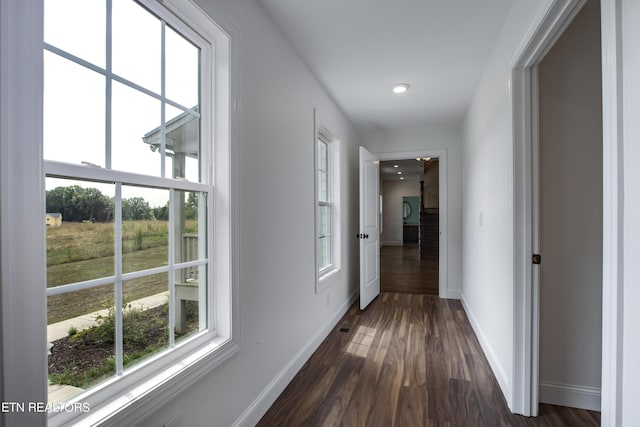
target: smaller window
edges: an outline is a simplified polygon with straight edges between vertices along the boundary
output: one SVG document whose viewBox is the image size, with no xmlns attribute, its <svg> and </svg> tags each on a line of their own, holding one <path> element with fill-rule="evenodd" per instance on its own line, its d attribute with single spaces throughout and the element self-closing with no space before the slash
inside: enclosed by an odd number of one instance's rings
<svg viewBox="0 0 640 427">
<path fill-rule="evenodd" d="M 340 266 L 339 236 L 340 224 L 338 213 L 339 209 L 339 141 L 330 134 L 326 129 L 320 128 L 317 133 L 316 142 L 316 260 L 318 280 L 319 285 L 326 277 L 339 270 Z"/>
<path fill-rule="evenodd" d="M 318 139 L 318 168 L 317 172 L 318 188 L 318 222 L 317 226 L 318 246 L 318 266 L 321 273 L 332 266 L 332 220 L 333 214 L 332 191 L 331 182 L 329 174 L 329 143 L 322 137 Z"/>
</svg>

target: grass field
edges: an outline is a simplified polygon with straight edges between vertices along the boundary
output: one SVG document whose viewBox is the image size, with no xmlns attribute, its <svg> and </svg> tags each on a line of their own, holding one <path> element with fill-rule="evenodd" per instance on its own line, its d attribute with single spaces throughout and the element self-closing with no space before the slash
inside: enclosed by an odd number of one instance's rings
<svg viewBox="0 0 640 427">
<path fill-rule="evenodd" d="M 114 223 L 63 223 L 62 226 L 47 228 L 47 288 L 114 275 Z M 166 265 L 168 261 L 168 223 L 164 221 L 124 221 L 122 230 L 123 260 L 123 272 L 131 272 Z M 85 290 L 48 297 L 48 323 L 53 323 L 106 308 L 114 303 L 115 285 L 106 285 Z M 157 274 L 123 283 L 123 296 L 126 302 L 168 290 L 168 274 Z M 197 221 L 187 221 L 186 232 L 192 233 L 197 231 Z"/>
</svg>

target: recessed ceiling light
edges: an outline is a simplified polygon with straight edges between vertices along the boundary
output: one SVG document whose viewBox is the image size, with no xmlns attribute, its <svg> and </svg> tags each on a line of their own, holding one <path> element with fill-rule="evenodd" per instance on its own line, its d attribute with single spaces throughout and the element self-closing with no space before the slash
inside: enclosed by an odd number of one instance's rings
<svg viewBox="0 0 640 427">
<path fill-rule="evenodd" d="M 393 90 L 394 93 L 399 94 L 406 92 L 409 89 L 410 85 L 406 83 L 399 83 L 394 85 L 392 90 Z"/>
<path fill-rule="evenodd" d="M 400 180 L 404 180 L 404 177 L 400 177 Z"/>
<path fill-rule="evenodd" d="M 396 164 L 392 166 L 395 168 L 398 168 L 400 166 Z"/>
<path fill-rule="evenodd" d="M 398 171 L 397 174 L 400 175 L 403 173 L 400 171 Z"/>
</svg>

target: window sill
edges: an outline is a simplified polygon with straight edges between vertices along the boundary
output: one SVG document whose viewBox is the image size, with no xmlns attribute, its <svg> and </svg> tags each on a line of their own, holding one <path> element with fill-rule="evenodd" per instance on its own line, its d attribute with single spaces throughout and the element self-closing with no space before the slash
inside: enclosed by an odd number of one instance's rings
<svg viewBox="0 0 640 427">
<path fill-rule="evenodd" d="M 167 367 L 137 386 L 128 388 L 126 392 L 109 400 L 97 408 L 93 408 L 84 416 L 80 416 L 70 420 L 54 415 L 49 418 L 49 426 L 65 425 L 71 420 L 70 425 L 82 426 L 91 425 L 100 426 L 123 425 L 135 425 L 157 410 L 193 383 L 207 374 L 238 352 L 239 346 L 233 341 L 223 337 L 218 337 Z"/>
<path fill-rule="evenodd" d="M 319 273 L 318 278 L 316 284 L 316 293 L 319 293 L 326 289 L 335 283 L 340 276 L 341 268 L 329 268 Z"/>
</svg>

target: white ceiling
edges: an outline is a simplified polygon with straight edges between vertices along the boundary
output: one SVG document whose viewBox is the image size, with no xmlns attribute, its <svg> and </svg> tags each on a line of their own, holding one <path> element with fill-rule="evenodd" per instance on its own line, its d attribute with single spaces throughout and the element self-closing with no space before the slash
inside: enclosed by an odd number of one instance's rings
<svg viewBox="0 0 640 427">
<path fill-rule="evenodd" d="M 513 0 L 257 0 L 295 48 L 312 71 L 355 126 L 361 131 L 389 131 L 404 127 L 428 125 L 433 123 L 458 124 L 463 118 Z M 392 84 L 404 81 L 412 86 L 404 95 L 394 95 L 391 91 Z"/>
<path fill-rule="evenodd" d="M 397 181 L 401 180 L 401 176 L 405 181 L 410 181 L 410 182 L 423 180 L 423 163 L 414 159 L 410 159 L 387 161 L 380 161 L 380 176 L 383 181 Z M 437 159 L 431 159 L 430 162 L 437 162 Z M 395 167 L 396 164 L 399 167 Z M 400 174 L 397 172 L 403 172 Z"/>
</svg>

